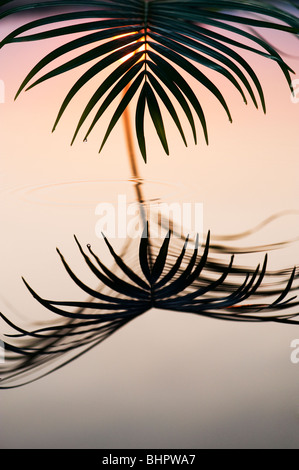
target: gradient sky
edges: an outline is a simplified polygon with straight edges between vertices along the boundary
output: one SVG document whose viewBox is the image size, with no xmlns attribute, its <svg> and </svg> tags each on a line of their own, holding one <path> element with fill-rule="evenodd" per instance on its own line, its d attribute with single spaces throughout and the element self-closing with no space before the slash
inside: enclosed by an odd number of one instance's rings
<svg viewBox="0 0 299 470">
<path fill-rule="evenodd" d="M 83 448 L 162 448 L 299 447 L 299 366 L 290 363 L 290 342 L 299 336 L 299 327 L 270 324 L 242 324 L 217 321 L 180 313 L 152 311 L 117 333 L 100 346 L 73 364 L 38 382 L 20 389 L 0 392 L 0 448 L 72 447 Z M 2 242 L 0 248 L 1 269 L 0 309 L 23 325 L 30 319 L 44 320 L 50 316 L 30 296 L 21 281 L 22 274 L 42 296 L 64 299 L 78 294 L 59 264 L 55 250 L 58 245 L 76 268 L 80 270 L 81 262 L 71 236 L 76 233 L 82 242 L 103 247 L 95 235 L 95 209 L 98 202 L 114 200 L 116 187 L 132 196 L 132 189 L 125 183 L 101 183 L 101 181 L 125 181 L 130 175 L 121 123 L 114 131 L 100 156 L 97 152 L 107 123 L 105 119 L 85 144 L 79 139 L 71 149 L 69 145 L 76 122 L 90 90 L 83 91 L 68 111 L 53 135 L 51 129 L 59 107 L 68 89 L 78 75 L 74 73 L 49 82 L 21 95 L 14 104 L 13 97 L 24 76 L 56 41 L 45 43 L 7 46 L 0 54 L 0 78 L 6 85 L 6 103 L 0 104 L 1 180 L 0 205 Z M 210 146 L 206 146 L 202 137 L 195 148 L 188 133 L 190 145 L 186 150 L 170 121 L 171 156 L 165 156 L 149 122 L 148 165 L 139 159 L 140 173 L 149 183 L 145 186 L 150 195 L 170 199 L 191 200 L 204 203 L 204 228 L 216 235 L 240 232 L 253 226 L 274 213 L 287 210 L 299 211 L 299 189 L 298 128 L 299 106 L 291 102 L 290 92 L 277 66 L 260 59 L 250 58 L 260 77 L 266 94 L 267 116 L 250 104 L 246 107 L 231 86 L 219 78 L 231 107 L 234 123 L 230 124 L 218 103 L 203 90 L 197 89 L 206 113 L 210 134 Z M 270 243 L 298 236 L 298 215 L 294 213 L 277 221 L 246 243 Z M 277 268 L 299 264 L 298 243 L 288 249 L 270 256 L 270 266 Z M 282 50 L 296 54 L 296 41 L 280 34 L 268 37 Z M 298 74 L 299 59 L 289 58 L 288 62 Z M 246 257 L 246 264 L 254 266 L 262 257 Z M 6 20 L 1 36 L 16 26 Z"/>
</svg>

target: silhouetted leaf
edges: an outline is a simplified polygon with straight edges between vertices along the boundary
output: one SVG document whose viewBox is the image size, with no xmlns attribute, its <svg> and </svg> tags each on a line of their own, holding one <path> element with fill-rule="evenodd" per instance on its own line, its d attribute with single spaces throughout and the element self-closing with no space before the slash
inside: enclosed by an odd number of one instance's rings
<svg viewBox="0 0 299 470">
<path fill-rule="evenodd" d="M 143 73 L 140 88 L 134 91 L 138 94 L 135 112 L 136 134 L 142 156 L 146 162 L 145 112 L 147 108 L 164 150 L 168 154 L 167 131 L 164 126 L 164 117 L 160 105 L 162 101 L 174 121 L 185 144 L 187 141 L 174 102 L 179 104 L 189 123 L 196 144 L 196 126 L 189 105 L 195 109 L 208 144 L 208 136 L 204 112 L 197 97 L 197 91 L 188 84 L 188 76 L 194 79 L 214 96 L 224 109 L 231 122 L 232 116 L 224 95 L 214 78 L 220 73 L 239 93 L 246 104 L 248 94 L 254 105 L 258 107 L 257 95 L 264 111 L 266 107 L 262 86 L 257 75 L 240 51 L 245 51 L 276 63 L 284 75 L 291 90 L 291 70 L 274 47 L 253 29 L 265 29 L 293 34 L 299 34 L 299 21 L 297 15 L 298 1 L 275 0 L 227 1 L 204 2 L 200 0 L 105 0 L 101 1 L 67 0 L 58 1 L 52 0 L 36 2 L 11 0 L 0 2 L 0 19 L 28 11 L 40 14 L 40 18 L 32 20 L 10 32 L 0 43 L 0 47 L 15 43 L 47 40 L 51 38 L 60 38 L 64 43 L 48 54 L 30 71 L 18 90 L 17 97 L 24 88 L 29 89 L 45 81 L 82 66 L 93 60 L 98 60 L 77 81 L 68 93 L 61 107 L 54 125 L 54 130 L 66 109 L 79 90 L 87 85 L 90 80 L 111 66 L 115 68 L 104 82 L 100 79 L 100 85 L 86 107 L 75 132 L 75 138 L 89 114 L 108 89 L 114 86 L 107 100 L 102 104 L 85 137 L 90 133 L 108 108 L 116 106 L 116 110 L 104 137 L 102 148 L 119 118 L 132 98 L 122 100 L 121 106 L 115 105 L 115 99 L 120 93 L 125 94 L 128 84 L 129 71 L 138 65 Z M 135 53 L 136 57 L 125 66 L 119 60 Z M 37 78 L 46 66 L 54 68 Z M 136 85 L 137 73 L 133 72 L 131 78 Z M 62 59 L 62 63 L 55 67 L 56 59 Z M 73 40 L 72 35 L 81 35 Z M 128 87 L 132 93 L 134 88 Z"/>
</svg>

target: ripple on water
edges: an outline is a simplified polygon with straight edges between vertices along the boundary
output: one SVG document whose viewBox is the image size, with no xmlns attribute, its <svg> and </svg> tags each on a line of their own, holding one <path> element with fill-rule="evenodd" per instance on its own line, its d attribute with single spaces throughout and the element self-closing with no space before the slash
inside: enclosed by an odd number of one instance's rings
<svg viewBox="0 0 299 470">
<path fill-rule="evenodd" d="M 170 200 L 178 196 L 180 192 L 186 192 L 186 188 L 180 184 L 174 184 L 163 181 L 155 180 L 130 179 L 128 180 L 89 180 L 67 181 L 37 185 L 30 185 L 9 189 L 1 193 L 1 199 L 7 199 L 7 196 L 15 197 L 24 202 L 32 204 L 69 207 L 75 206 L 77 207 L 94 206 L 101 202 L 117 202 L 119 196 L 126 195 L 126 202 L 129 204 L 137 201 L 136 188 L 142 188 L 142 193 L 144 198 L 143 202 L 146 204 Z"/>
</svg>

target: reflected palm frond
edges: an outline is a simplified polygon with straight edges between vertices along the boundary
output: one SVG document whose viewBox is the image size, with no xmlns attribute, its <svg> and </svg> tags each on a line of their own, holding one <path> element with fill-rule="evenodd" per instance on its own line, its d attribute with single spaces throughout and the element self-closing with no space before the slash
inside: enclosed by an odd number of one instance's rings
<svg viewBox="0 0 299 470">
<path fill-rule="evenodd" d="M 82 291 L 90 296 L 90 301 L 55 301 L 46 299 L 37 294 L 28 283 L 24 281 L 34 298 L 43 306 L 55 314 L 60 321 L 47 326 L 28 331 L 14 324 L 2 314 L 1 318 L 14 330 L 13 334 L 6 336 L 6 363 L 0 370 L 1 388 L 9 388 L 29 383 L 58 369 L 72 361 L 100 343 L 129 322 L 153 308 L 182 312 L 219 319 L 248 322 L 278 322 L 299 324 L 298 302 L 293 292 L 299 288 L 293 284 L 298 278 L 297 268 L 274 272 L 267 272 L 267 255 L 262 264 L 252 269 L 234 265 L 234 255 L 226 262 L 209 258 L 209 251 L 211 246 L 209 233 L 201 255 L 197 237 L 192 252 L 188 247 L 189 240 L 174 243 L 169 231 L 162 244 L 155 245 L 145 229 L 133 262 L 127 263 L 126 256 L 120 257 L 106 238 L 105 242 L 119 271 L 109 269 L 101 260 L 89 244 L 85 250 L 75 237 L 76 242 L 85 263 L 101 284 L 100 289 L 93 289 L 83 282 L 73 271 L 58 249 L 58 253 L 65 269 L 72 280 Z M 130 249 L 126 254 L 133 255 Z"/>
<path fill-rule="evenodd" d="M 6 36 L 0 43 L 0 47 L 13 43 L 37 41 L 54 38 L 63 38 L 63 44 L 49 53 L 30 71 L 17 92 L 17 96 L 24 90 L 81 67 L 88 67 L 71 88 L 63 102 L 54 125 L 55 129 L 66 109 L 80 90 L 105 71 L 110 73 L 100 84 L 89 100 L 79 119 L 73 138 L 73 143 L 87 119 L 94 115 L 83 137 L 85 141 L 107 109 L 115 108 L 101 145 L 101 150 L 113 129 L 129 104 L 136 96 L 135 111 L 136 134 L 142 157 L 147 160 L 145 129 L 145 117 L 148 112 L 165 152 L 170 153 L 165 126 L 165 114 L 169 114 L 186 146 L 187 142 L 181 118 L 177 112 L 179 110 L 188 124 L 196 144 L 197 138 L 195 114 L 203 131 L 204 138 L 208 144 L 208 130 L 204 111 L 197 92 L 189 79 L 203 90 L 207 90 L 220 104 L 230 121 L 232 116 L 225 98 L 211 73 L 221 76 L 234 88 L 246 104 L 250 100 L 256 106 L 266 110 L 263 88 L 257 75 L 246 57 L 248 53 L 276 63 L 292 89 L 291 70 L 277 50 L 251 28 L 278 31 L 297 35 L 299 31 L 299 21 L 297 16 L 289 11 L 289 6 L 298 7 L 298 1 L 278 1 L 265 0 L 204 2 L 200 0 L 102 0 L 95 1 L 77 0 L 51 0 L 35 2 L 8 0 L 0 2 L 0 19 L 28 11 L 34 10 L 40 17 L 21 26 Z M 126 92 L 118 104 L 117 97 L 125 90 Z M 76 35 L 75 40 L 64 39 Z M 49 66 L 54 67 L 49 71 L 44 72 Z"/>
</svg>

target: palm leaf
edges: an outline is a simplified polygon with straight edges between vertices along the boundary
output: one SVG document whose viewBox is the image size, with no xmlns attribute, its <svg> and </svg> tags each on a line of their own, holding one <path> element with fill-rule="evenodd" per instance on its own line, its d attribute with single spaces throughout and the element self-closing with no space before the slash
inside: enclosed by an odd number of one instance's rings
<svg viewBox="0 0 299 470">
<path fill-rule="evenodd" d="M 241 53 L 245 51 L 275 62 L 282 72 L 291 88 L 291 70 L 280 55 L 278 51 L 251 28 L 281 31 L 290 34 L 299 34 L 299 22 L 297 16 L 291 12 L 289 7 L 298 8 L 298 1 L 253 0 L 249 1 L 225 0 L 206 2 L 199 0 L 104 0 L 94 1 L 72 0 L 56 1 L 52 0 L 36 2 L 9 0 L 0 2 L 0 19 L 28 11 L 40 12 L 40 18 L 25 24 L 8 34 L 0 43 L 0 47 L 13 43 L 45 40 L 51 38 L 61 38 L 65 42 L 44 57 L 28 74 L 22 83 L 16 95 L 41 83 L 95 61 L 71 88 L 60 109 L 54 125 L 55 129 L 69 104 L 81 89 L 113 64 L 115 71 L 103 81 L 88 103 L 78 123 L 73 142 L 93 110 L 96 114 L 84 137 L 88 136 L 108 108 L 114 107 L 115 111 L 100 147 L 101 150 L 122 113 L 137 93 L 135 113 L 136 133 L 140 150 L 145 162 L 147 157 L 144 120 L 147 112 L 152 121 L 165 152 L 169 153 L 165 123 L 165 111 L 170 114 L 184 143 L 188 143 L 177 109 L 184 113 L 191 128 L 194 139 L 197 143 L 196 128 L 191 109 L 197 114 L 207 143 L 208 141 L 207 126 L 203 109 L 199 101 L 197 89 L 188 85 L 188 77 L 192 77 L 201 89 L 206 89 L 221 105 L 230 121 L 232 116 L 224 95 L 214 80 L 215 74 L 219 74 L 237 90 L 245 104 L 250 99 L 255 107 L 261 106 L 266 112 L 264 93 L 258 76 Z M 123 97 L 120 106 L 115 100 L 128 89 L 132 92 L 127 98 Z M 119 59 L 135 53 L 135 57 L 122 64 Z M 45 66 L 52 66 L 51 72 L 43 73 Z M 60 58 L 65 62 L 55 67 L 55 61 Z M 75 39 L 67 39 L 75 34 L 81 34 Z M 101 102 L 105 93 L 109 93 L 107 99 Z M 90 50 L 82 52 L 82 48 L 87 46 Z M 130 80 L 134 85 L 128 87 Z"/>
</svg>

